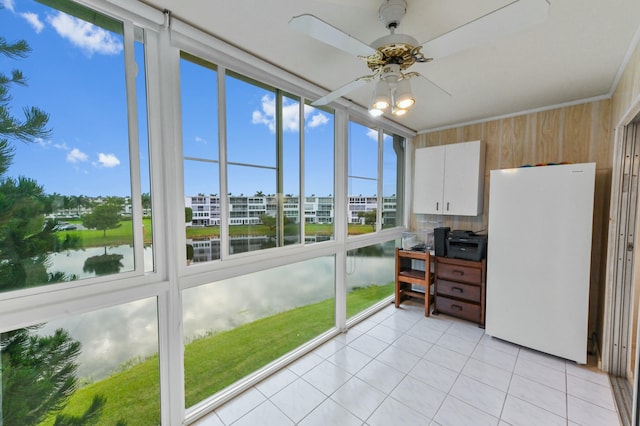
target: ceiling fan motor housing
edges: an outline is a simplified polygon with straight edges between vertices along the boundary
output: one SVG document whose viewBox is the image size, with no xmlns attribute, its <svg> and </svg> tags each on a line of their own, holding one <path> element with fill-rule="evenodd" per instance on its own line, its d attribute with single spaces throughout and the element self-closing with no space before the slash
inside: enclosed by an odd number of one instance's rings
<svg viewBox="0 0 640 426">
<path fill-rule="evenodd" d="M 400 24 L 401 19 L 405 16 L 406 12 L 407 4 L 405 0 L 385 0 L 383 4 L 379 7 L 379 19 L 385 24 L 386 28 L 391 29 L 397 28 Z"/>
<path fill-rule="evenodd" d="M 406 0 L 385 0 L 379 9 L 379 18 L 390 31 L 390 34 L 381 37 L 374 41 L 370 46 L 377 51 L 376 53 L 367 57 L 367 64 L 370 69 L 376 73 L 380 73 L 380 67 L 390 64 L 395 64 L 399 65 L 401 70 L 405 70 L 416 62 L 426 62 L 431 59 L 425 57 L 420 51 L 421 47 L 416 39 L 408 35 L 394 33 L 399 25 L 401 20 L 405 16 L 407 5 Z"/>
</svg>

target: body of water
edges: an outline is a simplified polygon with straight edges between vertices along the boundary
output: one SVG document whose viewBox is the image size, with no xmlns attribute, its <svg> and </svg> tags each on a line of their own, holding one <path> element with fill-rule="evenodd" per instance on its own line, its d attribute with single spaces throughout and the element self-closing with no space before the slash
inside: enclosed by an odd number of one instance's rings
<svg viewBox="0 0 640 426">
<path fill-rule="evenodd" d="M 335 287 L 335 261 L 333 256 L 326 256 L 204 285 L 182 291 L 184 340 L 188 341 L 205 334 L 230 329 L 257 319 L 290 309 L 334 297 Z M 158 318 L 156 298 L 150 298 L 49 322 L 40 330 L 38 334 L 50 334 L 57 328 L 67 329 L 72 337 L 82 343 L 82 352 L 78 359 L 79 365 L 79 376 L 96 380 L 105 377 L 131 359 L 148 357 L 158 352 Z M 373 284 L 386 284 L 394 280 L 394 258 L 387 253 L 378 256 L 360 255 L 351 251 L 347 261 L 347 282 L 349 288 L 361 287 Z M 49 271 L 61 271 L 85 278 L 96 275 L 83 269 L 87 258 L 105 255 L 104 247 L 58 253 L 51 257 Z M 120 272 L 133 270 L 133 250 L 129 245 L 107 248 L 106 253 L 122 255 Z M 152 256 L 151 247 L 145 250 L 145 256 Z"/>
</svg>

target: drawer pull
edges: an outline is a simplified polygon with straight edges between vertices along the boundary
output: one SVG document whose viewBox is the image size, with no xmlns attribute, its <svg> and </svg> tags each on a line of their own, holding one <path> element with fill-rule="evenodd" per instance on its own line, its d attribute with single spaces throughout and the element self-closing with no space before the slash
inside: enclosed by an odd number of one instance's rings
<svg viewBox="0 0 640 426">
<path fill-rule="evenodd" d="M 460 274 L 458 275 L 462 276 L 464 275 L 464 271 L 462 270 L 457 270 L 457 269 L 452 271 L 453 274 Z"/>
<path fill-rule="evenodd" d="M 456 310 L 461 311 L 463 310 L 463 307 L 459 305 L 453 304 L 452 303 L 451 308 Z"/>
<path fill-rule="evenodd" d="M 465 291 L 462 288 L 458 287 L 453 287 L 451 288 L 452 292 L 457 292 L 462 293 Z"/>
</svg>

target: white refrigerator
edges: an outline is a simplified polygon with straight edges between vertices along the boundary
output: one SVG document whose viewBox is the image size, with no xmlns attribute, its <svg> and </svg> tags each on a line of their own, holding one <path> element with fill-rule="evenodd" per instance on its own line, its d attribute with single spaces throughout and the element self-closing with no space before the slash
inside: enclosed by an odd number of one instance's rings
<svg viewBox="0 0 640 426">
<path fill-rule="evenodd" d="M 496 170 L 490 171 L 490 189 L 488 235 L 486 294 L 486 333 L 491 336 L 580 363 L 586 363 L 587 351 L 590 268 L 595 172 L 595 163 L 555 165 Z"/>
</svg>

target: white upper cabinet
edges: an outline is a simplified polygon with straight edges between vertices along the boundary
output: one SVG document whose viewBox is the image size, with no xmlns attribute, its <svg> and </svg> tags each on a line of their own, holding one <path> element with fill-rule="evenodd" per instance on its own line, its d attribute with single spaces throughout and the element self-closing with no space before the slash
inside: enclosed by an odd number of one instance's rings
<svg viewBox="0 0 640 426">
<path fill-rule="evenodd" d="M 484 185 L 485 144 L 481 141 L 468 142 L 415 149 L 415 159 L 413 197 L 413 213 L 471 216 L 476 216 L 482 213 L 484 195 L 483 191 Z"/>
<path fill-rule="evenodd" d="M 428 148 L 420 148 L 415 150 L 413 198 L 413 209 L 414 213 L 425 213 L 442 214 L 445 167 L 445 146 L 437 146 Z"/>
</svg>

